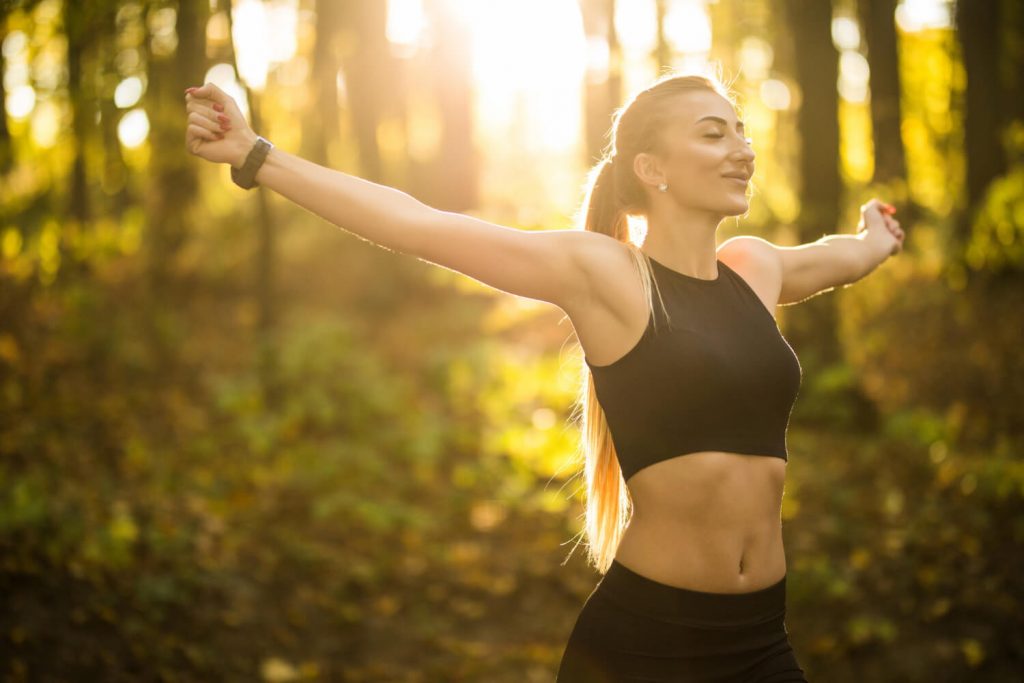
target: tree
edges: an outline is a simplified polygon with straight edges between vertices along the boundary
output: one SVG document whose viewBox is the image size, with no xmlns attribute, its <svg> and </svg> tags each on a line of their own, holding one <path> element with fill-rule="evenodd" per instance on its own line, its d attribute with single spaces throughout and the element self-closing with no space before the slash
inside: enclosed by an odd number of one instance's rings
<svg viewBox="0 0 1024 683">
<path fill-rule="evenodd" d="M 622 94 L 621 51 L 614 20 L 616 8 L 616 0 L 582 0 L 581 8 L 585 34 L 591 39 L 603 40 L 607 42 L 609 59 L 607 71 L 603 73 L 588 73 L 585 86 L 584 127 L 586 160 L 589 166 L 598 160 L 609 142 L 607 138 L 614 109 L 621 103 Z"/>
<path fill-rule="evenodd" d="M 894 19 L 896 0 L 860 0 L 858 6 L 861 26 L 867 49 L 867 57 L 870 67 L 870 104 L 874 145 L 874 181 L 885 183 L 902 180 L 904 189 L 907 170 L 901 132 L 900 83 L 896 32 Z"/>
<path fill-rule="evenodd" d="M 1000 142 L 1003 119 L 1002 113 L 1004 104 L 999 76 L 999 59 L 1000 9 L 998 0 L 956 3 L 956 23 L 966 77 L 964 125 L 966 155 L 967 221 L 962 223 L 959 238 L 965 242 L 969 237 L 970 217 L 980 205 L 989 183 L 1005 171 L 1006 165 Z"/>
</svg>

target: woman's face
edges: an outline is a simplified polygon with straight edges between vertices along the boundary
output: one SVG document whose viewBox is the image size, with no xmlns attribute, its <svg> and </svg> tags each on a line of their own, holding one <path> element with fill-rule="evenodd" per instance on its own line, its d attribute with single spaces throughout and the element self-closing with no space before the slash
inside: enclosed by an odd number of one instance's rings
<svg viewBox="0 0 1024 683">
<path fill-rule="evenodd" d="M 711 91 L 693 91 L 681 94 L 670 104 L 673 114 L 662 132 L 663 147 L 658 162 L 669 192 L 681 206 L 730 216 L 744 214 L 749 208 L 747 191 L 754 168 L 755 154 L 731 104 L 721 96 Z M 746 176 L 742 180 L 731 176 Z"/>
</svg>

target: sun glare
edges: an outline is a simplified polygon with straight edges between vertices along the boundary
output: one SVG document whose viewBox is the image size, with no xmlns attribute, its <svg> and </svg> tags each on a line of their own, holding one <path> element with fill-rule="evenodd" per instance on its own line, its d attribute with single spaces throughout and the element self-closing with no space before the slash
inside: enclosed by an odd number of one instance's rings
<svg viewBox="0 0 1024 683">
<path fill-rule="evenodd" d="M 576 0 L 491 0 L 485 3 L 478 0 L 447 0 L 448 9 L 467 28 L 471 69 L 478 119 L 485 129 L 520 127 L 528 143 L 534 142 L 548 149 L 568 147 L 575 142 L 579 132 L 580 90 L 587 65 L 587 49 L 579 8 Z M 425 16 L 422 0 L 390 0 L 387 21 L 387 35 L 395 56 L 410 57 L 421 47 L 431 43 L 429 22 Z"/>
</svg>

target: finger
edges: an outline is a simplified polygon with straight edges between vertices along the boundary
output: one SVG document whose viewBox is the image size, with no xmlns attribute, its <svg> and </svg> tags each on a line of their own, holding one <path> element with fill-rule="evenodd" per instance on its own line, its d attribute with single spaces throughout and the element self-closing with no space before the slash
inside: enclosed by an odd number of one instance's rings
<svg viewBox="0 0 1024 683">
<path fill-rule="evenodd" d="M 203 128 L 213 133 L 220 132 L 220 126 L 218 122 L 210 120 L 210 119 L 198 113 L 194 112 L 189 114 L 188 121 L 189 123 Z"/>
<path fill-rule="evenodd" d="M 195 112 L 213 121 L 217 121 L 219 113 L 207 103 L 196 101 L 186 104 L 186 112 L 191 113 Z"/>
<path fill-rule="evenodd" d="M 192 95 L 200 97 L 207 98 L 218 103 L 225 104 L 231 98 L 214 83 L 208 82 L 192 91 Z"/>
<path fill-rule="evenodd" d="M 201 126 L 191 124 L 187 127 L 186 134 L 186 140 L 188 148 L 195 153 L 197 142 L 204 141 L 214 142 L 223 139 L 222 135 L 209 130 Z"/>
</svg>

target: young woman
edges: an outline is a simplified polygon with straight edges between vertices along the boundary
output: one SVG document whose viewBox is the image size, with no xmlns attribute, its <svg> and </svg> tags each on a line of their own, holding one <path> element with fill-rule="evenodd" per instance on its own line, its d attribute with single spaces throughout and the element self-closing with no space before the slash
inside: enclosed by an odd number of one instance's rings
<svg viewBox="0 0 1024 683">
<path fill-rule="evenodd" d="M 784 626 L 786 569 L 780 515 L 787 458 L 786 429 L 803 375 L 797 357 L 776 326 L 773 310 L 860 279 L 901 248 L 904 235 L 889 206 L 873 199 L 863 206 L 857 235 L 832 235 L 799 247 L 780 247 L 754 236 L 737 236 L 717 246 L 716 231 L 723 218 L 745 214 L 755 155 L 729 91 L 719 81 L 698 75 L 666 75 L 615 113 L 609 154 L 590 173 L 582 230 L 522 231 L 431 208 L 403 192 L 314 164 L 275 148 L 251 131 L 234 101 L 213 84 L 187 90 L 187 149 L 206 160 L 232 164 L 234 179 L 245 188 L 257 182 L 352 233 L 384 247 L 453 269 L 501 290 L 556 305 L 569 316 L 584 354 L 580 400 L 587 499 L 585 530 L 589 559 L 603 576 L 577 618 L 558 670 L 559 683 L 639 681 L 805 681 Z M 647 233 L 641 248 L 630 241 L 626 215 L 646 217 Z"/>
</svg>

